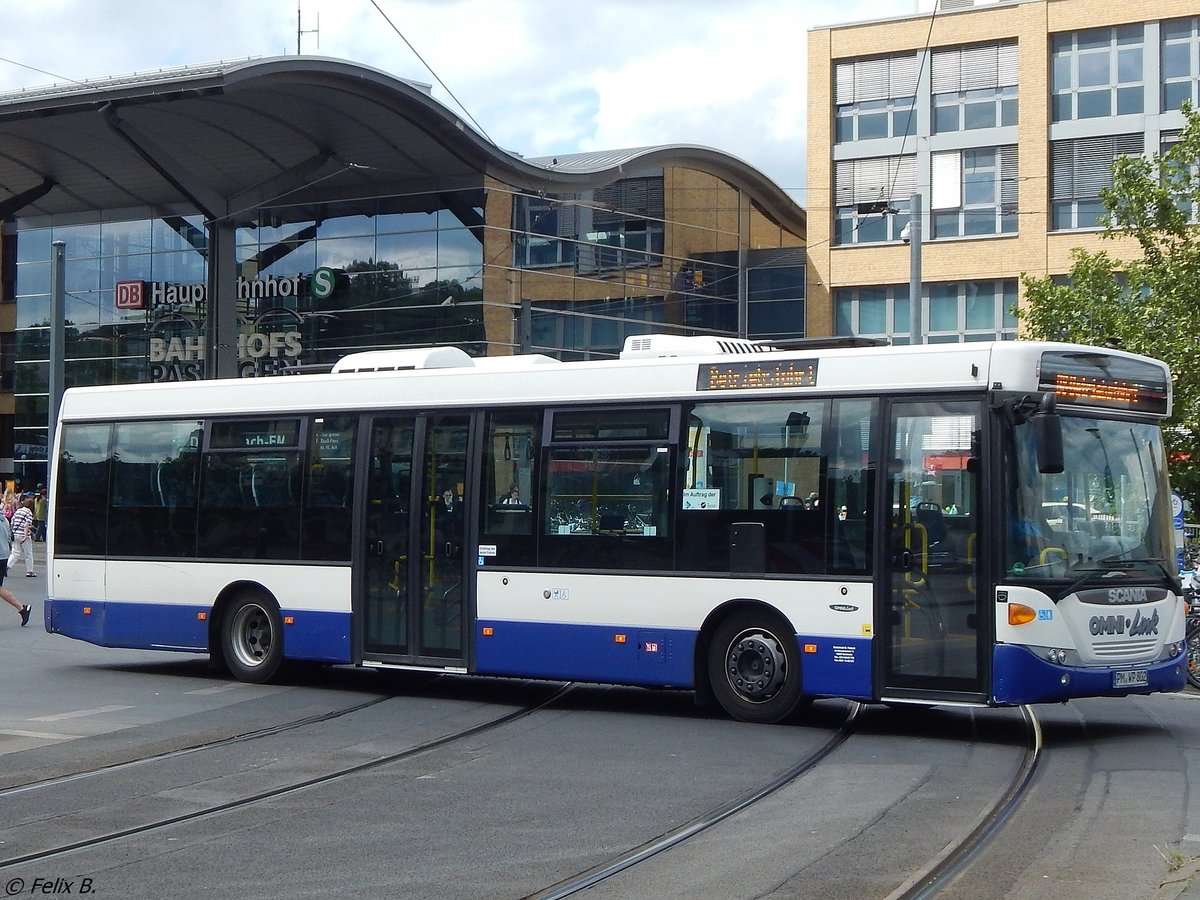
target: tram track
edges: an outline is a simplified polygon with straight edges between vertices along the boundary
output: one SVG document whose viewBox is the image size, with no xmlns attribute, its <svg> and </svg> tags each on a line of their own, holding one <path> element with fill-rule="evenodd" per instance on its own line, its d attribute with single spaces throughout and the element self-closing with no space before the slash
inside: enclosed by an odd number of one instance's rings
<svg viewBox="0 0 1200 900">
<path fill-rule="evenodd" d="M 559 900 L 588 889 L 611 877 L 627 871 L 661 853 L 683 843 L 736 814 L 746 810 L 813 769 L 846 742 L 855 730 L 863 705 L 856 703 L 842 724 L 829 739 L 791 767 L 742 795 L 640 845 L 555 884 L 527 895 L 522 900 Z M 1031 707 L 1022 705 L 1021 710 L 1025 727 L 1026 741 L 1020 764 L 996 801 L 980 814 L 975 824 L 962 839 L 951 842 L 888 896 L 886 900 L 928 900 L 950 885 L 1002 829 L 1021 802 L 1035 775 L 1042 749 L 1042 734 L 1040 724 Z"/>
<path fill-rule="evenodd" d="M 324 713 L 320 713 L 265 727 L 220 738 L 79 771 L 64 775 L 40 779 L 0 790 L 0 800 L 38 790 L 51 788 L 93 777 L 115 773 L 147 764 L 167 761 L 203 751 L 208 751 L 277 735 L 305 727 L 326 723 L 359 712 L 393 698 L 392 694 L 376 696 L 367 701 Z"/>
<path fill-rule="evenodd" d="M 662 834 L 609 860 L 553 885 L 525 896 L 524 900 L 559 900 L 590 888 L 608 878 L 626 871 L 664 851 L 679 845 L 760 801 L 814 768 L 847 741 L 855 729 L 863 705 L 855 703 L 846 718 L 830 738 L 794 765 L 736 798 L 701 814 L 683 825 Z"/>
<path fill-rule="evenodd" d="M 972 860 L 1003 828 L 1012 814 L 1020 804 L 1036 773 L 1043 745 L 1042 728 L 1031 706 L 1025 705 L 1020 707 L 1025 721 L 1027 741 L 1021 764 L 1000 798 L 981 814 L 976 824 L 961 841 L 952 842 L 924 868 L 888 896 L 886 900 L 928 900 L 950 885 Z"/>
<path fill-rule="evenodd" d="M 575 688 L 572 682 L 558 687 L 548 698 L 461 729 L 432 738 L 410 747 L 290 783 L 255 792 L 230 800 L 128 826 L 0 860 L 0 870 L 33 863 L 47 862 L 69 854 L 100 847 L 123 839 L 151 833 L 161 829 L 245 808 L 287 795 L 327 785 L 364 772 L 417 757 L 458 741 L 464 740 L 522 719 L 551 706 Z M 330 720 L 377 704 L 391 697 L 381 697 L 349 709 L 286 723 L 257 732 L 154 756 L 97 770 L 9 789 L 8 794 L 64 784 L 75 779 L 109 773 L 123 768 L 171 758 Z"/>
</svg>

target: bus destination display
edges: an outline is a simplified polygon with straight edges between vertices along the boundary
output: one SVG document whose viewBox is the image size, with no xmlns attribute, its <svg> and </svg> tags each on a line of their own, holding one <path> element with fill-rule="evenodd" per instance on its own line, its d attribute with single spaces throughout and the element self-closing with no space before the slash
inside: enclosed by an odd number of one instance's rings
<svg viewBox="0 0 1200 900">
<path fill-rule="evenodd" d="M 1039 386 L 1041 390 L 1054 392 L 1060 404 L 1143 411 L 1164 414 L 1167 410 L 1167 386 L 1163 370 L 1153 364 L 1103 354 L 1053 351 L 1042 354 Z"/>
<path fill-rule="evenodd" d="M 758 360 L 701 364 L 698 372 L 697 389 L 702 391 L 715 390 L 737 390 L 782 389 L 816 386 L 817 359 L 803 359 L 798 360 Z"/>
</svg>

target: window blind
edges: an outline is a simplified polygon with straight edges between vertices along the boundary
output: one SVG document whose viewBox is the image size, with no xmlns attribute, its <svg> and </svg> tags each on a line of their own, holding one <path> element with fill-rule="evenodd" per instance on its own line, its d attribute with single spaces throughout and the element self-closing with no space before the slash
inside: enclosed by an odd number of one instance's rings
<svg viewBox="0 0 1200 900">
<path fill-rule="evenodd" d="M 904 156 L 840 161 L 836 164 L 835 177 L 835 198 L 837 206 L 847 206 L 880 201 L 907 200 L 915 190 L 916 180 L 915 156 Z"/>
<path fill-rule="evenodd" d="M 901 56 L 885 57 L 838 63 L 835 70 L 835 104 L 842 105 L 871 100 L 909 97 L 915 95 L 919 71 L 917 54 Z"/>
<path fill-rule="evenodd" d="M 931 89 L 934 94 L 993 88 L 1015 85 L 1017 81 L 1017 44 L 1013 42 L 1000 43 L 935 51 L 931 62 Z"/>
</svg>

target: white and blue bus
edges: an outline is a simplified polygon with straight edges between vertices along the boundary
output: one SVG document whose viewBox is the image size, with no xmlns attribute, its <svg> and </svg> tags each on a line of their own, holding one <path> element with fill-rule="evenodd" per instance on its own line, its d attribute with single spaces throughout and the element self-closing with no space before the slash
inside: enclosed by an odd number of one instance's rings
<svg viewBox="0 0 1200 900">
<path fill-rule="evenodd" d="M 1174 562 L 1171 504 L 1160 425 L 1171 409 L 1171 378 L 1162 362 L 1114 350 L 1028 341 L 907 347 L 800 345 L 784 349 L 739 340 L 649 335 L 630 338 L 618 360 L 564 363 L 539 355 L 473 359 L 453 346 L 346 356 L 330 374 L 71 389 L 65 395 L 54 442 L 47 630 L 104 646 L 204 652 L 242 681 L 267 682 L 291 661 L 688 689 L 746 721 L 781 722 L 811 698 L 836 697 L 889 703 L 1003 705 L 1178 690 L 1185 684 L 1184 613 Z"/>
</svg>

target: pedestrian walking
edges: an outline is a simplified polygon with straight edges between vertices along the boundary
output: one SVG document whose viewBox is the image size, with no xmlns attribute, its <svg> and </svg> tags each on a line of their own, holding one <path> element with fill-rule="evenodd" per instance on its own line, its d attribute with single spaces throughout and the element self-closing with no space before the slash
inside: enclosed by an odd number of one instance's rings
<svg viewBox="0 0 1200 900">
<path fill-rule="evenodd" d="M 31 606 L 21 604 L 12 592 L 2 586 L 8 570 L 8 560 L 12 547 L 11 531 L 4 521 L 0 526 L 0 598 L 17 610 L 20 616 L 22 628 L 28 623 L 31 611 Z"/>
<path fill-rule="evenodd" d="M 47 492 L 43 486 L 39 485 L 38 490 L 34 498 L 33 512 L 35 524 L 34 523 L 33 539 L 38 542 L 44 542 L 46 537 L 46 530 L 48 501 Z"/>
<path fill-rule="evenodd" d="M 34 501 L 32 497 L 27 497 L 21 500 L 12 518 L 12 532 L 13 550 L 8 557 L 10 565 L 14 563 L 19 552 L 23 557 L 26 570 L 25 577 L 35 577 L 33 551 L 33 540 L 34 518 L 33 509 Z"/>
</svg>

